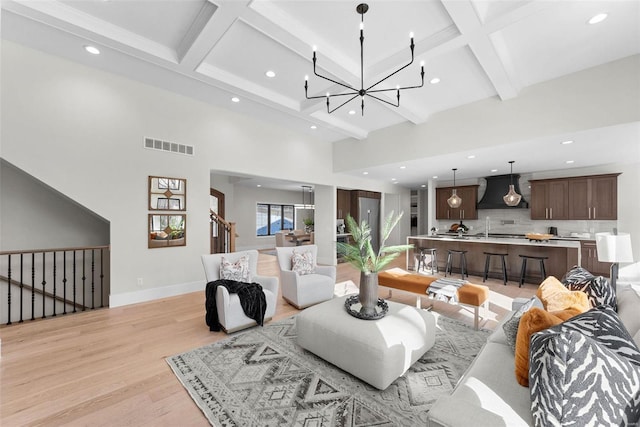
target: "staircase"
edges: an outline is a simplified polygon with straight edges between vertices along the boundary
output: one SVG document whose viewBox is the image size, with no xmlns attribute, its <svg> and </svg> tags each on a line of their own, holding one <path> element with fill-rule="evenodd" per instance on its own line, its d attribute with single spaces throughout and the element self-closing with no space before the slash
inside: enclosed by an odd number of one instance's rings
<svg viewBox="0 0 640 427">
<path fill-rule="evenodd" d="M 236 248 L 236 239 L 238 236 L 236 233 L 236 222 L 228 222 L 212 210 L 210 210 L 211 233 L 212 237 L 211 253 L 226 253 L 235 252 Z"/>
<path fill-rule="evenodd" d="M 73 313 L 100 308 L 108 306 L 110 283 L 109 276 L 110 246 L 95 246 L 54 249 L 43 249 L 0 252 L 0 324 L 7 325 Z"/>
</svg>

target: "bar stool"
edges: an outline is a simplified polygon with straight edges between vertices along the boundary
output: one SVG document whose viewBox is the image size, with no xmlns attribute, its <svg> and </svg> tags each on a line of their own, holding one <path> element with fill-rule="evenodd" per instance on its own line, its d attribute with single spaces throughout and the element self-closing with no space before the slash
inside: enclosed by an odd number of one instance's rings
<svg viewBox="0 0 640 427">
<path fill-rule="evenodd" d="M 427 269 L 428 265 L 430 266 L 431 274 L 435 274 L 438 272 L 437 257 L 437 252 L 436 248 L 429 248 L 419 247 L 420 253 L 418 256 L 418 262 L 416 272 L 419 272 L 422 264 L 422 268 Z M 429 264 L 426 263 L 426 256 L 428 255 L 430 256 L 430 260 Z"/>
<path fill-rule="evenodd" d="M 544 263 L 544 260 L 549 258 L 545 256 L 518 255 L 522 258 L 522 265 L 520 277 L 519 288 L 523 285 L 525 277 L 527 262 L 530 258 L 532 260 L 537 260 L 539 261 L 541 277 L 543 281 L 546 277 L 546 271 Z"/>
<path fill-rule="evenodd" d="M 508 277 L 506 267 L 506 263 L 505 258 L 509 254 L 501 253 L 497 253 L 483 252 L 486 256 L 485 263 L 485 267 L 484 271 L 483 282 L 485 282 L 488 277 L 491 256 L 497 256 L 501 257 L 502 272 L 504 285 L 507 286 Z"/>
<path fill-rule="evenodd" d="M 452 264 L 452 255 L 457 253 L 460 257 L 460 264 L 461 276 L 463 280 L 465 275 L 468 277 L 466 261 L 466 250 L 453 250 L 449 249 L 448 251 L 446 267 L 445 268 L 445 278 L 447 273 L 451 274 Z"/>
</svg>

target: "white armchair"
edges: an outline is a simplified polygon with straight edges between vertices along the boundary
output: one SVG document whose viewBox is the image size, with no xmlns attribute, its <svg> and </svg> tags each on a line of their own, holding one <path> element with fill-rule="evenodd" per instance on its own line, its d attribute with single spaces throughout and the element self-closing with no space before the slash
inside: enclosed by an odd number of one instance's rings
<svg viewBox="0 0 640 427">
<path fill-rule="evenodd" d="M 277 277 L 270 277 L 257 275 L 258 252 L 255 249 L 241 252 L 202 255 L 202 261 L 204 268 L 207 282 L 214 281 L 220 279 L 220 267 L 223 257 L 228 261 L 232 263 L 237 262 L 243 255 L 249 255 L 249 268 L 251 272 L 252 282 L 258 283 L 262 286 L 266 301 L 265 322 L 271 319 L 275 314 L 279 284 Z M 228 333 L 234 332 L 248 327 L 255 326 L 256 322 L 252 319 L 246 316 L 240 304 L 239 298 L 237 294 L 230 294 L 224 286 L 218 286 L 216 293 L 216 304 L 219 321 L 223 329 Z"/>
<path fill-rule="evenodd" d="M 285 300 L 296 308 L 301 309 L 333 298 L 336 279 L 336 266 L 321 266 L 315 265 L 317 257 L 317 245 L 306 245 L 296 247 L 277 247 L 276 249 L 282 286 L 282 295 Z M 315 268 L 315 273 L 302 275 L 292 271 L 292 255 L 294 250 L 297 254 L 311 251 Z"/>
</svg>

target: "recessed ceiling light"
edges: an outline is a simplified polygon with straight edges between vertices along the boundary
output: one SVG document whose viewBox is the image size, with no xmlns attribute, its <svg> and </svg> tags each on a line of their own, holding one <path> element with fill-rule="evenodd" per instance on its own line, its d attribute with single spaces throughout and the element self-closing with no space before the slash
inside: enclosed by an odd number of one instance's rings
<svg viewBox="0 0 640 427">
<path fill-rule="evenodd" d="M 317 130 L 317 126 L 315 125 L 311 125 L 310 128 L 311 129 L 315 130 L 316 128 Z"/>
<path fill-rule="evenodd" d="M 430 80 L 430 84 L 438 84 L 440 82 L 440 78 L 435 77 Z"/>
<path fill-rule="evenodd" d="M 468 155 L 467 158 L 469 159 L 473 159 L 477 156 L 473 155 Z"/>
<path fill-rule="evenodd" d="M 85 45 L 84 48 L 87 52 L 94 55 L 98 55 L 100 54 L 100 50 L 97 48 L 93 46 L 89 45 Z"/>
<path fill-rule="evenodd" d="M 601 22 L 605 20 L 608 16 L 608 14 L 606 13 L 599 13 L 588 20 L 588 23 L 591 24 L 596 24 Z"/>
<path fill-rule="evenodd" d="M 350 115 L 354 115 L 355 114 L 355 110 L 351 110 L 347 113 Z"/>
<path fill-rule="evenodd" d="M 492 174 L 493 172 L 497 172 L 499 170 L 497 169 L 491 169 Z"/>
<path fill-rule="evenodd" d="M 241 100 L 237 97 L 233 97 L 231 98 L 232 102 L 237 103 Z"/>
<path fill-rule="evenodd" d="M 437 174 L 436 176 L 432 176 L 432 179 L 437 179 L 438 178 Z"/>
<path fill-rule="evenodd" d="M 406 166 L 402 165 L 404 166 L 400 166 L 400 169 L 406 169 Z"/>
<path fill-rule="evenodd" d="M 564 163 L 569 164 L 573 164 L 574 162 L 574 160 L 568 160 Z"/>
<path fill-rule="evenodd" d="M 564 145 L 572 144 L 575 141 L 571 140 L 564 140 L 566 141 L 562 141 L 561 144 Z"/>
<path fill-rule="evenodd" d="M 260 188 L 261 186 L 261 184 L 257 184 L 257 187 Z"/>
<path fill-rule="evenodd" d="M 391 178 L 391 181 L 396 181 L 396 178 Z"/>
<path fill-rule="evenodd" d="M 362 175 L 367 175 L 370 173 L 366 171 L 362 173 L 364 174 Z"/>
<path fill-rule="evenodd" d="M 428 185 L 425 184 L 422 184 L 421 187 L 424 188 Z"/>
<path fill-rule="evenodd" d="M 393 182 L 393 184 L 398 184 L 399 182 L 400 181 L 397 181 Z"/>
<path fill-rule="evenodd" d="M 272 78 L 276 76 L 275 72 L 271 70 L 267 70 L 269 71 L 266 71 L 265 75 L 270 78 Z"/>
</svg>

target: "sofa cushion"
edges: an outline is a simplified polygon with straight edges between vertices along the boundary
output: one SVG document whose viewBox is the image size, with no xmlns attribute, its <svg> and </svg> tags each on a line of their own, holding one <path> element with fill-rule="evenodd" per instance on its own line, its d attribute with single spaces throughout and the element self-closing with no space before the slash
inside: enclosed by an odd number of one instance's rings
<svg viewBox="0 0 640 427">
<path fill-rule="evenodd" d="M 521 316 L 526 312 L 533 307 L 544 308 L 542 303 L 535 295 L 511 315 L 512 316 L 501 325 L 504 332 L 506 342 L 515 354 L 516 339 Z"/>
<path fill-rule="evenodd" d="M 249 255 L 244 255 L 235 262 L 230 262 L 223 256 L 221 257 L 220 272 L 220 278 L 223 279 L 236 281 L 240 282 L 251 283 L 252 281 L 251 273 L 249 265 Z"/>
<path fill-rule="evenodd" d="M 315 264 L 313 255 L 311 251 L 297 252 L 294 250 L 291 257 L 292 265 L 291 270 L 301 275 L 311 274 L 315 273 Z"/>
<path fill-rule="evenodd" d="M 519 326 L 516 340 L 515 355 L 515 374 L 517 382 L 524 387 L 528 387 L 529 383 L 529 355 L 530 337 L 535 333 L 560 323 L 580 313 L 579 311 L 573 308 L 567 310 L 555 312 L 548 312 L 537 307 L 533 307 L 522 315 Z"/>
<path fill-rule="evenodd" d="M 630 287 L 619 287 L 618 294 L 618 307 L 617 311 L 620 318 L 631 336 L 633 336 L 636 344 L 640 347 L 640 296 Z"/>
<path fill-rule="evenodd" d="M 579 291 L 572 291 L 566 288 L 558 279 L 553 276 L 548 276 L 538 288 L 536 295 L 542 302 L 546 310 L 551 312 L 564 310 L 572 307 L 584 312 L 590 309 L 591 304 L 586 293 Z"/>
<path fill-rule="evenodd" d="M 618 314 L 610 306 L 598 306 L 584 313 L 578 315 L 563 323 L 561 328 L 579 332 L 586 336 L 597 340 L 604 345 L 612 350 L 622 354 L 629 358 L 631 362 L 640 367 L 640 350 L 633 340 Z"/>
<path fill-rule="evenodd" d="M 531 409 L 535 425 L 566 425 L 570 421 L 572 425 L 634 425 L 640 421 L 640 353 L 614 310 L 606 306 L 600 306 L 558 325 L 534 334 L 531 338 L 530 374 Z"/>
<path fill-rule="evenodd" d="M 570 290 L 577 291 L 581 291 L 587 294 L 589 300 L 592 306 L 605 305 L 610 305 L 615 311 L 617 308 L 616 295 L 616 291 L 606 278 L 602 276 L 595 276 L 581 266 L 575 266 L 565 274 L 561 281 Z"/>
</svg>

